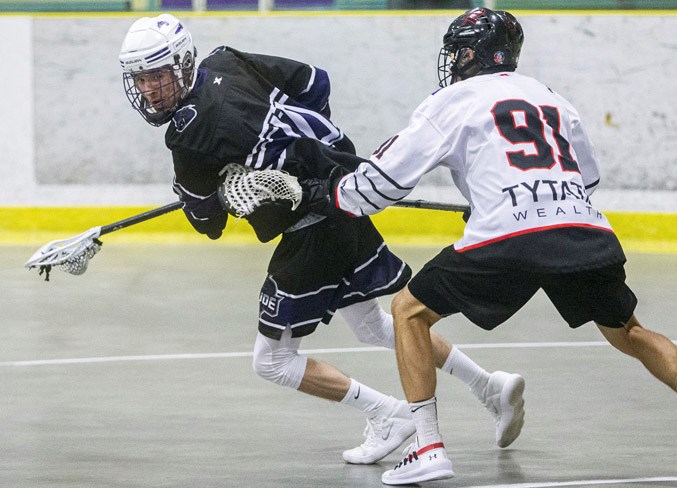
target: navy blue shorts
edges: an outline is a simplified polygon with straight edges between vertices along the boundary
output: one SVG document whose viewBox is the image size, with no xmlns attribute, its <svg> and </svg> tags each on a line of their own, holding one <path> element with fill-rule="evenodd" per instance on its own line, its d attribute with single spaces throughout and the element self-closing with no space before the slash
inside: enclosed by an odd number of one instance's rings
<svg viewBox="0 0 677 488">
<path fill-rule="evenodd" d="M 377 297 L 394 293 L 403 288 L 411 277 L 412 272 L 408 265 L 390 251 L 369 218 L 347 218 L 327 219 L 297 231 L 284 234 L 269 263 L 268 275 L 261 289 L 259 300 L 259 332 L 268 337 L 278 340 L 286 327 L 291 327 L 293 337 L 301 337 L 312 333 L 320 322 L 328 324 L 337 309 Z"/>
</svg>

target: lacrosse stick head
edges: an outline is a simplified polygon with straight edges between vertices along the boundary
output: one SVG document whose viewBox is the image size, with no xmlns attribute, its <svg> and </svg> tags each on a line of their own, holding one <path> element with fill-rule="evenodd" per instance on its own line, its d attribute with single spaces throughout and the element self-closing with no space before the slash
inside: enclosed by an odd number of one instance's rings
<svg viewBox="0 0 677 488">
<path fill-rule="evenodd" d="M 217 193 L 222 207 L 231 214 L 239 218 L 244 217 L 253 228 L 258 239 L 262 242 L 268 242 L 295 224 L 305 215 L 301 212 L 295 211 L 301 202 L 302 196 L 302 188 L 295 177 L 285 172 L 276 170 L 256 170 L 237 164 L 229 164 L 221 171 L 222 183 Z"/>
<path fill-rule="evenodd" d="M 46 281 L 49 281 L 49 273 L 53 267 L 74 275 L 82 275 L 87 269 L 89 261 L 101 249 L 102 243 L 98 238 L 101 232 L 101 227 L 94 227 L 83 233 L 67 239 L 53 241 L 46 244 L 36 251 L 25 264 L 26 269 L 39 268 L 41 276 L 44 271 Z"/>
<path fill-rule="evenodd" d="M 246 217 L 252 214 L 259 208 L 267 204 L 288 205 L 292 211 L 298 207 L 302 198 L 302 189 L 296 177 L 280 170 L 256 170 L 237 164 L 229 164 L 221 172 L 223 180 L 219 193 L 219 197 L 223 206 L 228 212 L 237 217 Z"/>
</svg>

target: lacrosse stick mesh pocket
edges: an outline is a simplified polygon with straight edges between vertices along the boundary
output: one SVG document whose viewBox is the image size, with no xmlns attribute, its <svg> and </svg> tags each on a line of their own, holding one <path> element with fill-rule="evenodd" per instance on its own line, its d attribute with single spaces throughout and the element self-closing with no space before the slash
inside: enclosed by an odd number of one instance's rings
<svg viewBox="0 0 677 488">
<path fill-rule="evenodd" d="M 60 270 L 75 275 L 82 275 L 87 270 L 89 261 L 91 259 L 100 251 L 102 243 L 97 239 L 95 239 L 90 242 L 86 243 L 71 256 L 62 263 L 57 265 Z"/>
<path fill-rule="evenodd" d="M 253 170 L 237 164 L 228 164 L 222 172 L 223 180 L 221 191 L 222 200 L 229 212 L 238 217 L 245 217 L 251 215 L 258 207 L 271 202 L 288 202 L 291 206 L 291 210 L 295 210 L 301 202 L 302 190 L 300 185 L 295 177 L 285 172 L 276 170 Z"/>
</svg>

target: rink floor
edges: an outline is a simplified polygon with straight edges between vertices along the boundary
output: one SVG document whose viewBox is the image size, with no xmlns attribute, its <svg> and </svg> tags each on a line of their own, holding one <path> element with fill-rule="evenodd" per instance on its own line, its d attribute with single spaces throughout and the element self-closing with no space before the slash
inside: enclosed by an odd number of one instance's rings
<svg viewBox="0 0 677 488">
<path fill-rule="evenodd" d="M 381 487 L 380 474 L 400 460 L 399 450 L 372 467 L 345 465 L 340 452 L 361 443 L 364 419 L 358 411 L 268 383 L 254 374 L 250 362 L 256 327 L 258 293 L 272 247 L 267 245 L 176 245 L 106 244 L 84 275 L 78 277 L 55 271 L 48 282 L 22 268 L 35 246 L 3 246 L 0 250 L 0 488 L 294 487 Z M 675 393 L 652 377 L 640 364 L 609 347 L 592 323 L 572 332 L 541 292 L 523 310 L 492 333 L 480 330 L 461 317 L 444 319 L 435 329 L 487 369 L 520 372 L 526 379 L 526 423 L 520 438 L 506 450 L 495 447 L 493 419 L 456 378 L 438 375 L 438 400 L 440 424 L 457 477 L 452 480 L 425 484 L 432 487 L 677 486 L 677 406 Z M 356 379 L 389 394 L 402 397 L 393 351 L 370 349 L 356 341 L 338 315 L 329 326 L 322 326 L 302 343 L 311 357 L 334 364 Z M 644 326 L 677 340 L 677 255 L 629 254 L 628 282 L 640 299 L 637 314 Z M 390 246 L 417 271 L 438 248 Z"/>
</svg>

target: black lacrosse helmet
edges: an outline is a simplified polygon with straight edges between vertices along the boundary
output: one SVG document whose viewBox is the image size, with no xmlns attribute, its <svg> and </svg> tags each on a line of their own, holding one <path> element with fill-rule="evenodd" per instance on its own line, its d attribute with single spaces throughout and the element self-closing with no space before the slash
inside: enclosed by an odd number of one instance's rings
<svg viewBox="0 0 677 488">
<path fill-rule="evenodd" d="M 438 75 L 441 88 L 456 82 L 459 76 L 463 79 L 477 74 L 504 71 L 512 71 L 516 69 L 524 37 L 522 27 L 513 15 L 504 11 L 494 11 L 487 8 L 475 8 L 464 13 L 452 22 L 443 38 L 443 46 L 440 51 L 438 59 Z M 472 49 L 475 55 L 473 60 L 461 67 L 457 66 L 466 48 Z"/>
</svg>

